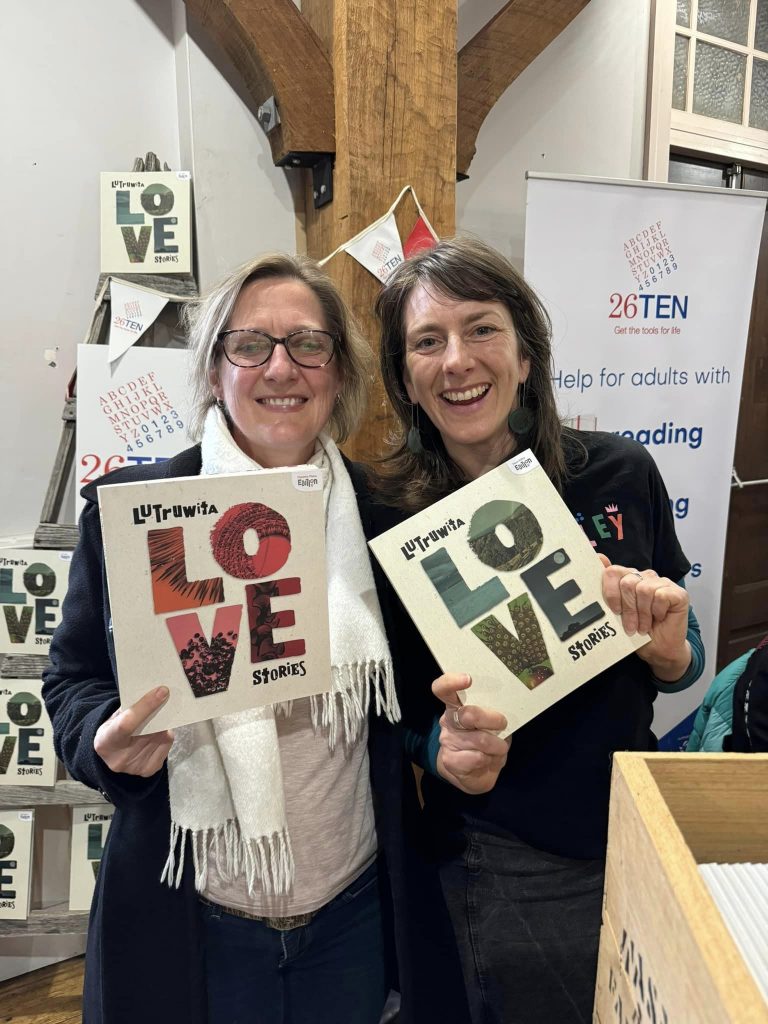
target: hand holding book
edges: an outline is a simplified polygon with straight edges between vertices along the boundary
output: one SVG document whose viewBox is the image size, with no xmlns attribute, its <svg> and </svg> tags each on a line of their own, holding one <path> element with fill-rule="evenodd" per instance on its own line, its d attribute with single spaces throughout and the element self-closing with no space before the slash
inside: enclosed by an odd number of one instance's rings
<svg viewBox="0 0 768 1024">
<path fill-rule="evenodd" d="M 111 771 L 148 778 L 159 771 L 167 757 L 173 742 L 173 732 L 166 730 L 138 735 L 134 735 L 157 711 L 168 700 L 169 688 L 161 686 L 147 693 L 131 706 L 119 709 L 98 728 L 94 742 L 95 751 Z"/>
<path fill-rule="evenodd" d="M 505 735 L 515 731 L 583 684 L 649 642 L 637 629 L 636 613 L 632 636 L 622 628 L 622 616 L 607 605 L 602 586 L 605 571 L 585 534 L 531 452 L 526 450 L 372 540 L 370 546 L 444 672 L 461 673 L 472 665 L 472 703 L 497 710 L 506 718 Z M 463 699 L 456 690 L 456 703 Z"/>
<path fill-rule="evenodd" d="M 620 565 L 614 565 L 603 555 L 598 555 L 604 567 L 602 582 L 602 594 L 611 611 L 618 616 L 627 635 L 648 634 L 652 640 L 636 652 L 652 669 L 659 680 L 674 682 L 684 674 L 690 662 L 691 653 L 687 638 L 689 597 L 685 589 L 650 569 L 643 571 Z M 496 733 L 505 731 L 507 722 L 503 714 L 485 707 L 462 703 L 458 694 L 471 686 L 471 676 L 461 673 L 447 673 L 434 680 L 432 691 L 444 704 L 446 708 L 440 718 L 440 748 L 437 759 L 437 770 L 442 777 L 464 792 L 475 795 L 491 791 L 506 761 L 510 739 L 502 740 Z"/>
<path fill-rule="evenodd" d="M 152 717 L 134 725 L 134 732 L 149 733 L 217 718 L 225 714 L 330 692 L 331 676 L 322 474 L 315 466 L 152 480 L 100 485 L 99 494 L 120 696 L 125 707 L 139 708 L 146 689 L 147 652 L 151 653 L 153 672 L 171 691 Z"/>
<path fill-rule="evenodd" d="M 691 649 L 686 637 L 688 627 L 689 595 L 685 589 L 666 577 L 661 577 L 652 569 L 641 570 L 611 563 L 602 553 L 599 557 L 605 568 L 603 579 L 603 594 L 606 602 L 613 613 L 620 615 L 623 627 L 629 637 L 638 633 L 650 635 L 650 642 L 636 651 L 637 656 L 648 663 L 657 679 L 663 682 L 675 682 L 684 675 L 691 661 Z"/>
<path fill-rule="evenodd" d="M 474 795 L 487 792 L 492 789 L 507 759 L 510 738 L 502 739 L 496 734 L 506 729 L 506 717 L 498 711 L 459 702 L 458 692 L 471 687 L 471 676 L 460 673 L 446 673 L 432 683 L 432 690 L 436 697 L 444 703 L 445 709 L 440 719 L 440 748 L 437 758 L 437 770 L 441 776 L 464 792 Z"/>
</svg>

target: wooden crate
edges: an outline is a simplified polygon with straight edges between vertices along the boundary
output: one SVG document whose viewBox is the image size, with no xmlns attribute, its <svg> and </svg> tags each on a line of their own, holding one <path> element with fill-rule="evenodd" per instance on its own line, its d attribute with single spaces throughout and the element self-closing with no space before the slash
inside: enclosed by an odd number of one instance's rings
<svg viewBox="0 0 768 1024">
<path fill-rule="evenodd" d="M 696 865 L 708 862 L 768 862 L 768 755 L 694 754 L 652 754 L 624 752 L 614 756 L 605 890 L 594 1019 L 601 1024 L 767 1024 L 768 1007 L 712 899 Z"/>
</svg>

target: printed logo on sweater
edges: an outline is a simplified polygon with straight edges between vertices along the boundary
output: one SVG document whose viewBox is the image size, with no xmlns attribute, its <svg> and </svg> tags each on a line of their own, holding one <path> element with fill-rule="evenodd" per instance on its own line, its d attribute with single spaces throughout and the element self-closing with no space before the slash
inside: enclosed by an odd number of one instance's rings
<svg viewBox="0 0 768 1024">
<path fill-rule="evenodd" d="M 575 512 L 574 517 L 584 531 L 593 547 L 597 547 L 600 540 L 610 540 L 623 541 L 624 533 L 623 514 L 616 503 L 608 503 L 598 512 L 587 517 L 581 512 Z"/>
</svg>

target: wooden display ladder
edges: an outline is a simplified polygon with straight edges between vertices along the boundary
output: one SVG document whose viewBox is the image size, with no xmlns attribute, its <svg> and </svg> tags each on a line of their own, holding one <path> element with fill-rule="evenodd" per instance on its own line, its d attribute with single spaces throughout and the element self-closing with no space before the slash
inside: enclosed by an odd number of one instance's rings
<svg viewBox="0 0 768 1024">
<path fill-rule="evenodd" d="M 62 415 L 63 427 L 33 544 L 34 549 L 74 550 L 78 537 L 77 524 L 61 524 L 59 519 L 74 464 L 76 409 L 76 370 L 69 381 Z M 74 780 L 61 778 L 52 787 L 0 786 L 0 809 L 19 809 L 50 806 L 81 806 L 105 802 L 101 794 Z M 0 920 L 0 936 L 78 935 L 86 933 L 88 914 L 69 911 L 65 903 L 31 911 L 28 920 Z M 173 275 L 124 274 L 113 275 L 121 280 L 174 296 L 177 306 L 198 295 L 194 274 L 186 273 Z M 111 275 L 102 273 L 99 277 L 95 297 L 96 305 L 84 344 L 107 344 L 109 340 Z M 0 655 L 0 679 L 40 679 L 48 661 L 47 655 Z M 133 173 L 159 171 L 160 164 L 155 154 L 148 152 L 145 158 L 136 158 L 132 169 Z"/>
</svg>

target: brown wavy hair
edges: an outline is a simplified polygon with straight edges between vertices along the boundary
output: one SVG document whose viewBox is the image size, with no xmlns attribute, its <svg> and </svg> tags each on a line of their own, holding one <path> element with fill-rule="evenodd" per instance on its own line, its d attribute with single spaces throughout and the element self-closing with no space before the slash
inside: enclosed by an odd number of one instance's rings
<svg viewBox="0 0 768 1024">
<path fill-rule="evenodd" d="M 450 458 L 440 435 L 423 410 L 411 405 L 402 379 L 406 350 L 405 308 L 411 293 L 419 284 L 460 300 L 503 302 L 512 317 L 521 357 L 530 361 L 525 404 L 534 414 L 535 424 L 525 440 L 557 489 L 561 491 L 571 464 L 586 453 L 573 432 L 560 424 L 552 382 L 551 321 L 538 296 L 506 258 L 482 241 L 468 236 L 441 240 L 434 248 L 419 253 L 399 266 L 379 294 L 375 308 L 381 326 L 380 367 L 385 389 L 397 418 L 396 428 L 389 440 L 391 451 L 380 460 L 377 488 L 384 502 L 412 511 L 423 509 L 469 481 Z M 424 451 L 414 455 L 407 447 L 407 434 L 415 420 L 420 430 Z"/>
</svg>

